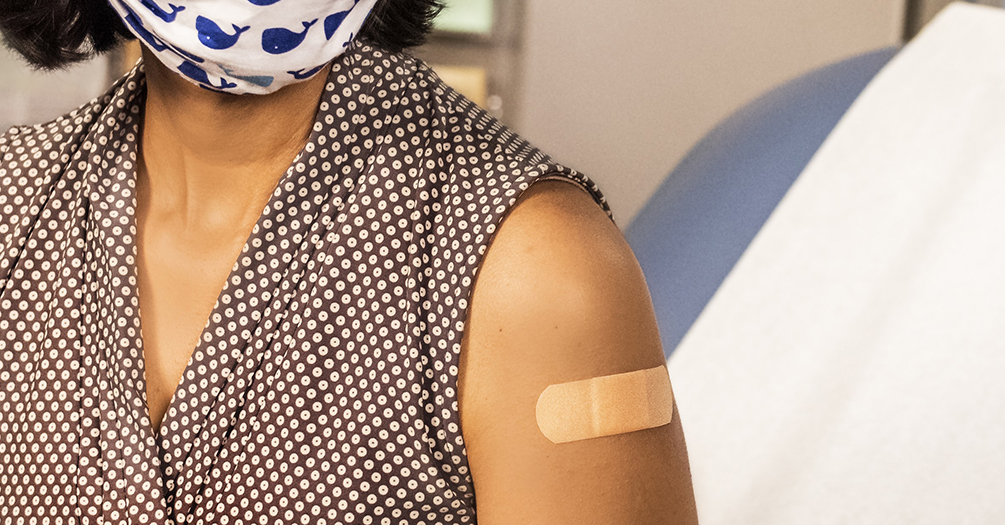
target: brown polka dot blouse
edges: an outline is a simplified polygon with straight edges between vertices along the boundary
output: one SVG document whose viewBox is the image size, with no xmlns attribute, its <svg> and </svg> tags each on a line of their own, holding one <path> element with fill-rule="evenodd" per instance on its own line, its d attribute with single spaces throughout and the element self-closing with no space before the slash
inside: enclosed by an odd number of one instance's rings
<svg viewBox="0 0 1005 525">
<path fill-rule="evenodd" d="M 145 88 L 142 65 L 120 80 L 106 95 L 49 124 L 11 129 L 0 140 L 0 521 L 5 524 L 447 524 L 476 522 L 475 497 L 457 411 L 456 384 L 461 337 L 475 275 L 496 229 L 521 193 L 536 180 L 559 177 L 581 185 L 611 215 L 602 194 L 587 177 L 558 165 L 442 83 L 428 67 L 414 58 L 356 44 L 333 65 L 309 140 L 280 181 L 231 271 L 157 434 L 152 431 L 145 398 L 143 348 L 136 290 L 136 159 Z"/>
</svg>

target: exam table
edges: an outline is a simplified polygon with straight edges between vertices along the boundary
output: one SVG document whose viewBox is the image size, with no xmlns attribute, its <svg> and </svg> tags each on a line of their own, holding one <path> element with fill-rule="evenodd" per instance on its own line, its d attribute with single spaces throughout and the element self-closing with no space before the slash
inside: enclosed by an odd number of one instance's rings
<svg viewBox="0 0 1005 525">
<path fill-rule="evenodd" d="M 650 285 L 669 359 L 668 365 L 688 446 L 699 516 L 702 524 L 885 524 L 1005 523 L 1005 265 L 1005 10 L 954 3 L 884 66 L 884 51 L 821 71 L 816 90 L 833 89 L 847 104 L 815 102 L 806 77 L 771 94 L 719 127 L 688 156 L 627 231 Z M 836 71 L 857 68 L 860 93 Z"/>
</svg>

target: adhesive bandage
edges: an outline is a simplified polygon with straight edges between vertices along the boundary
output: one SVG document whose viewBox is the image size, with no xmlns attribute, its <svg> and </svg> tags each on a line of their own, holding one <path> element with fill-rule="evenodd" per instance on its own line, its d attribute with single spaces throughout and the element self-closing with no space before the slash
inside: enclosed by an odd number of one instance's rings
<svg viewBox="0 0 1005 525">
<path fill-rule="evenodd" d="M 547 386 L 539 397 L 536 408 L 536 419 L 541 432 L 553 443 L 564 443 L 658 427 L 670 423 L 673 415 L 673 397 L 668 371 L 664 365 L 649 369 Z"/>
</svg>

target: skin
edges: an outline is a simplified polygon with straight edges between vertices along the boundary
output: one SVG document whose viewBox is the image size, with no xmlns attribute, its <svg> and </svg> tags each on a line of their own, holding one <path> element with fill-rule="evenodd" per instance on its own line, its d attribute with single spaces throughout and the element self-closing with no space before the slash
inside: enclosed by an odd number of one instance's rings
<svg viewBox="0 0 1005 525">
<path fill-rule="evenodd" d="M 222 287 L 273 190 L 291 162 L 306 143 L 327 76 L 327 69 L 311 79 L 266 96 L 237 96 L 215 93 L 195 86 L 169 70 L 143 48 L 147 74 L 147 93 L 137 178 L 138 291 L 145 358 L 148 404 L 153 428 L 157 431 Z"/>
<path fill-rule="evenodd" d="M 684 436 L 676 412 L 671 424 L 652 429 L 570 443 L 552 444 L 538 429 L 535 417 L 536 400 L 547 385 L 649 368 L 664 364 L 656 323 L 642 271 L 620 232 L 586 192 L 564 181 L 540 181 L 527 190 L 498 229 L 477 276 L 465 325 L 458 390 L 460 416 L 476 492 L 479 524 L 697 524 Z M 228 274 L 277 182 L 306 141 L 325 82 L 325 73 L 270 95 L 234 97 L 197 88 L 166 69 L 144 49 L 148 88 L 138 178 L 139 293 L 149 405 L 153 427 L 157 429 Z"/>
<path fill-rule="evenodd" d="M 528 188 L 498 230 L 485 257 L 472 294 L 460 361 L 459 404 L 461 422 L 476 492 L 479 525 L 532 524 L 697 524 L 684 436 L 676 412 L 670 425 L 635 432 L 560 444 L 551 443 L 538 429 L 535 412 L 538 396 L 549 385 L 651 368 L 664 363 L 655 317 L 641 269 L 620 232 L 588 194 L 566 181 L 541 181 Z"/>
</svg>

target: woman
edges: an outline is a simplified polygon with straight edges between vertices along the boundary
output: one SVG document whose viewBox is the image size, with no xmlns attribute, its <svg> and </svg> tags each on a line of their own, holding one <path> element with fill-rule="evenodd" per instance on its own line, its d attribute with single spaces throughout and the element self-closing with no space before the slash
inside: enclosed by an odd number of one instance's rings
<svg viewBox="0 0 1005 525">
<path fill-rule="evenodd" d="M 434 0 L 217 0 L 169 3 L 158 0 L 80 0 L 5 4 L 0 19 L 7 42 L 38 67 L 59 67 L 136 35 L 143 43 L 143 61 L 104 96 L 49 124 L 11 129 L 0 140 L 1 338 L 0 515 L 24 523 L 694 523 L 695 517 L 680 418 L 638 431 L 555 444 L 543 434 L 534 407 L 546 386 L 659 367 L 663 358 L 644 280 L 598 189 L 585 176 L 558 165 L 440 82 L 426 66 L 401 51 L 422 41 L 438 8 Z"/>
</svg>

